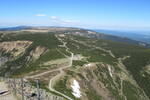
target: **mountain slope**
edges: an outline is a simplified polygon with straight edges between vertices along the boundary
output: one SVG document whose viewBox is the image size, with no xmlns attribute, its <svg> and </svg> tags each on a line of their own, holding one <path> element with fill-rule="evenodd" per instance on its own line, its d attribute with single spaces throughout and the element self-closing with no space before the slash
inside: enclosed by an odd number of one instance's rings
<svg viewBox="0 0 150 100">
<path fill-rule="evenodd" d="M 119 42 L 132 44 L 137 45 L 144 47 L 150 48 L 150 44 L 143 42 L 141 42 L 134 40 L 124 37 L 118 37 L 113 35 L 109 35 L 101 33 L 88 30 L 77 30 L 79 31 L 76 30 L 74 31 L 69 31 L 71 35 L 72 34 L 77 34 L 81 36 L 84 36 L 98 39 L 109 40 Z M 67 34 L 67 31 L 66 32 Z"/>
<path fill-rule="evenodd" d="M 33 80 L 38 78 L 43 89 L 50 90 L 51 93 L 64 97 L 64 99 L 83 100 L 149 100 L 150 85 L 150 72 L 149 68 L 150 60 L 150 49 L 134 45 L 106 40 L 90 38 L 97 33 L 91 33 L 90 31 L 86 30 L 70 28 L 54 28 L 44 32 L 40 32 L 44 30 L 37 30 L 31 31 L 27 30 L 15 32 L 2 32 L 0 40 L 1 54 L 0 58 L 5 60 L 1 60 L 0 75 L 4 76 L 24 78 L 33 84 Z"/>
<path fill-rule="evenodd" d="M 26 31 L 24 30 L 29 31 L 33 31 L 34 33 L 34 31 L 38 32 L 36 31 L 45 32 L 43 31 L 48 32 L 58 32 L 62 33 L 67 32 L 65 33 L 70 32 L 70 34 L 77 34 L 83 36 L 90 37 L 98 39 L 108 40 L 115 41 L 119 42 L 128 43 L 141 46 L 144 47 L 150 48 L 150 46 L 149 42 L 146 41 L 149 41 L 147 37 L 150 37 L 146 35 L 143 39 L 143 35 L 136 34 L 135 33 L 136 37 L 131 35 L 132 34 L 122 33 L 115 31 L 99 30 L 92 30 L 94 31 L 88 30 L 84 30 L 79 28 L 75 28 L 59 27 L 55 26 L 47 27 L 36 27 L 22 26 L 18 26 L 18 27 L 2 28 L 0 28 L 0 31 L 17 31 L 21 30 Z M 103 33 L 104 31 L 104 35 Z M 111 34 L 108 34 L 109 33 Z"/>
<path fill-rule="evenodd" d="M 133 40 L 140 41 L 150 44 L 150 34 L 149 36 L 150 31 L 127 31 L 119 30 L 121 31 L 108 30 L 94 29 L 90 29 L 97 32 L 106 34 L 116 36 L 129 38 Z"/>
<path fill-rule="evenodd" d="M 0 31 L 19 31 L 20 30 L 29 28 L 29 26 L 17 26 L 19 27 L 14 27 L 4 28 L 0 28 Z"/>
</svg>

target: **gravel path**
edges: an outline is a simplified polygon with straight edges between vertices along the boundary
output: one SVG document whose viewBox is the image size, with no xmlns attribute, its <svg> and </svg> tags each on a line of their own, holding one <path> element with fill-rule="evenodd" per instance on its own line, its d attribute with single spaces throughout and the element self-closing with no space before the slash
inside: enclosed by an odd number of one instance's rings
<svg viewBox="0 0 150 100">
<path fill-rule="evenodd" d="M 57 39 L 58 37 L 58 41 L 59 40 L 64 44 L 62 45 L 66 48 L 66 52 L 70 53 L 71 55 L 72 56 L 68 57 L 70 60 L 70 64 L 66 66 L 60 68 L 57 70 L 60 70 L 60 74 L 57 75 L 51 79 L 50 78 L 49 84 L 49 88 L 50 90 L 59 94 L 65 97 L 70 100 L 74 100 L 73 99 L 62 93 L 58 91 L 57 91 L 53 88 L 53 84 L 52 84 L 55 80 L 56 79 L 57 80 L 61 75 L 62 77 L 63 71 L 63 69 L 69 67 L 73 66 L 72 65 L 73 57 L 74 54 L 70 51 L 69 52 L 69 48 L 65 45 L 67 44 L 60 39 L 60 38 L 55 35 L 56 37 Z M 64 53 L 64 55 L 65 55 L 65 54 Z"/>
</svg>

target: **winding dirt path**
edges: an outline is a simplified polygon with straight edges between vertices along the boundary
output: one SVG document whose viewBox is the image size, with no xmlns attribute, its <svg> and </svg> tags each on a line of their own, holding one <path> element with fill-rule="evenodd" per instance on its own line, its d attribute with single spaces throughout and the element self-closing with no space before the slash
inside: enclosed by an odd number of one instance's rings
<svg viewBox="0 0 150 100">
<path fill-rule="evenodd" d="M 69 48 L 67 47 L 65 42 L 63 42 L 61 38 L 60 38 L 56 35 L 55 35 L 57 39 L 61 41 L 62 42 L 64 47 L 66 48 L 66 52 L 70 53 L 71 55 L 71 57 L 65 56 L 67 57 L 71 60 L 70 61 L 69 65 L 62 67 L 58 69 L 57 70 L 60 70 L 60 73 L 52 78 L 51 80 L 50 78 L 49 84 L 49 88 L 50 90 L 59 94 L 65 97 L 70 100 L 74 100 L 73 99 L 58 91 L 53 88 L 53 84 L 58 78 L 62 76 L 64 72 L 63 69 L 69 67 L 73 66 L 72 65 L 73 58 L 74 54 L 70 51 L 69 52 Z M 63 55 L 65 55 L 64 53 Z M 56 70 L 55 70 L 55 71 L 56 71 Z"/>
<path fill-rule="evenodd" d="M 41 73 L 31 76 L 27 76 L 24 78 L 33 78 L 45 75 L 45 74 L 56 71 L 60 71 L 61 72 L 49 80 L 49 83 L 48 88 L 52 91 L 61 95 L 70 100 L 74 100 L 73 99 L 62 93 L 54 89 L 53 86 L 54 85 L 56 80 L 60 78 L 64 73 L 63 69 L 68 68 L 66 67 L 71 67 L 72 66 L 73 58 L 74 54 L 70 51 L 69 52 L 69 48 L 65 45 L 68 43 L 65 42 L 60 38 L 56 35 L 55 35 L 58 40 L 64 45 L 61 46 L 67 49 L 65 51 L 71 54 L 71 56 L 70 57 L 65 54 L 56 48 L 58 51 L 59 52 L 67 58 L 68 58 L 70 62 L 69 65 L 62 67 L 57 69 L 51 70 Z"/>
</svg>

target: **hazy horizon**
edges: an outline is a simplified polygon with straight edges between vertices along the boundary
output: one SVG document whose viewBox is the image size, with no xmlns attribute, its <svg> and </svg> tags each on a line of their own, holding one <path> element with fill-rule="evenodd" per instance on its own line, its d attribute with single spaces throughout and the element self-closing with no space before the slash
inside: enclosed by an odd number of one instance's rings
<svg viewBox="0 0 150 100">
<path fill-rule="evenodd" d="M 106 30 L 111 31 L 124 32 L 150 32 L 150 29 L 117 29 L 105 28 L 107 29 L 103 28 L 92 28 L 88 27 L 90 28 L 83 27 L 79 27 L 75 26 L 77 27 L 71 26 L 54 26 L 56 25 L 50 26 L 44 26 L 34 25 L 36 26 L 30 25 L 18 25 L 14 26 L 0 26 L 0 28 L 10 28 L 22 26 L 36 27 L 71 27 L 78 28 L 87 29 L 94 30 L 92 29 L 97 30 Z"/>
<path fill-rule="evenodd" d="M 37 0 L 6 0 L 1 0 L 0 12 L 1 12 L 0 26 L 3 27 L 5 26 L 10 27 L 22 25 L 33 26 L 56 26 L 77 27 L 87 28 L 98 29 L 104 29 L 123 30 L 150 30 L 150 15 L 149 10 L 150 12 L 150 6 L 149 8 L 150 1 L 146 0 L 115 0 L 62 0 Z"/>
</svg>

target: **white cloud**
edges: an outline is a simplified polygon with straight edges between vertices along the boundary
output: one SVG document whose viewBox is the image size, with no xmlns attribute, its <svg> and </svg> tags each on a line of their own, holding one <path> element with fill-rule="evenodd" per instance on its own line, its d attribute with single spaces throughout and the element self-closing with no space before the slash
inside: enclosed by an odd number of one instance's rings
<svg viewBox="0 0 150 100">
<path fill-rule="evenodd" d="M 50 17 L 51 21 L 52 22 L 56 24 L 63 24 L 61 25 L 65 24 L 66 26 L 66 24 L 70 25 L 78 23 L 79 21 L 74 20 L 62 19 L 56 16 L 52 16 Z"/>
<path fill-rule="evenodd" d="M 38 14 L 35 16 L 42 17 L 47 16 L 44 14 Z"/>
<path fill-rule="evenodd" d="M 57 19 L 59 18 L 55 16 L 51 16 L 50 19 Z"/>
<path fill-rule="evenodd" d="M 63 23 L 71 23 L 69 24 L 74 23 L 78 23 L 80 21 L 72 20 L 62 20 Z"/>
</svg>

